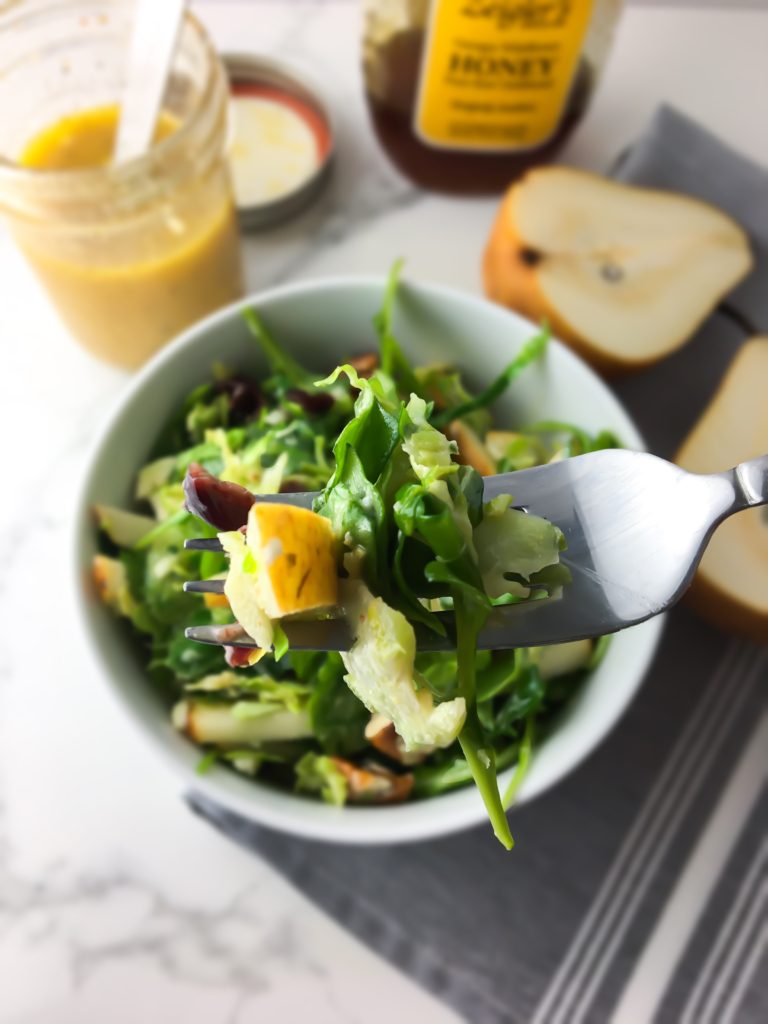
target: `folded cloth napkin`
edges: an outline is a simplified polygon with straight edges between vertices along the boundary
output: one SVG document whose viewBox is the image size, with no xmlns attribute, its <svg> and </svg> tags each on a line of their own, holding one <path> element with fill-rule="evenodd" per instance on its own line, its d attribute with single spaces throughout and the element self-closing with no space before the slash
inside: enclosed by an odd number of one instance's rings
<svg viewBox="0 0 768 1024">
<path fill-rule="evenodd" d="M 759 969 L 766 915 L 759 898 L 768 868 L 765 750 L 768 746 L 767 664 L 764 650 L 716 633 L 683 606 L 671 613 L 660 651 L 639 697 L 611 737 L 571 776 L 546 796 L 513 812 L 514 852 L 505 854 L 486 826 L 444 839 L 404 846 L 353 848 L 299 840 L 248 823 L 193 792 L 187 797 L 192 808 L 236 841 L 270 861 L 312 899 L 366 943 L 474 1023 L 523 1022 L 573 1024 L 613 1019 L 618 1022 L 732 1020 L 748 1022 L 768 1019 L 768 975 Z M 664 107 L 614 170 L 620 179 L 699 195 L 731 213 L 751 232 L 760 269 L 727 300 L 732 310 L 714 314 L 690 344 L 665 362 L 621 382 L 617 388 L 655 452 L 670 456 L 706 403 L 731 355 L 744 339 L 743 320 L 767 332 L 768 175 L 676 111 Z"/>
<path fill-rule="evenodd" d="M 612 171 L 615 177 L 628 182 L 685 193 L 712 203 L 733 217 L 749 233 L 754 259 L 753 270 L 707 321 L 689 344 L 648 370 L 624 379 L 614 388 L 642 429 L 651 452 L 671 458 L 716 388 L 732 356 L 747 334 L 768 334 L 768 171 L 729 148 L 698 124 L 669 107 L 662 107 L 635 145 L 618 159 Z"/>
</svg>

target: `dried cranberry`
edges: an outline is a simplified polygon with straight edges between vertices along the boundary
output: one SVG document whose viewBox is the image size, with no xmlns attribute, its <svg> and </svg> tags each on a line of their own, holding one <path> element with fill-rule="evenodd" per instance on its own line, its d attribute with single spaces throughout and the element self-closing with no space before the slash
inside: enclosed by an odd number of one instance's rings
<svg viewBox="0 0 768 1024">
<path fill-rule="evenodd" d="M 229 421 L 232 426 L 250 419 L 258 413 L 265 403 L 265 399 L 258 382 L 238 377 L 233 377 L 217 382 L 216 391 L 227 395 L 229 402 Z"/>
<path fill-rule="evenodd" d="M 281 493 L 303 493 L 306 489 L 302 482 L 291 478 L 287 478 L 282 481 L 279 491 Z"/>
<path fill-rule="evenodd" d="M 221 481 L 196 463 L 192 463 L 187 470 L 183 486 L 185 498 L 185 506 L 189 512 L 197 516 L 220 531 L 230 531 L 239 529 L 247 523 L 248 513 L 255 497 L 245 488 L 233 483 Z"/>
<path fill-rule="evenodd" d="M 249 659 L 252 653 L 252 649 L 242 647 L 226 646 L 224 648 L 225 660 L 230 667 L 235 668 L 248 667 L 249 663 Z"/>
<path fill-rule="evenodd" d="M 366 352 L 354 357 L 349 358 L 348 362 L 356 371 L 360 378 L 368 379 L 379 366 L 379 358 L 377 353 L 373 352 Z"/>
<path fill-rule="evenodd" d="M 326 391 L 318 390 L 311 393 L 298 388 L 291 388 L 286 391 L 285 396 L 288 400 L 294 402 L 302 407 L 304 411 L 311 415 L 319 415 L 329 411 L 334 406 L 334 401 L 333 396 Z"/>
</svg>

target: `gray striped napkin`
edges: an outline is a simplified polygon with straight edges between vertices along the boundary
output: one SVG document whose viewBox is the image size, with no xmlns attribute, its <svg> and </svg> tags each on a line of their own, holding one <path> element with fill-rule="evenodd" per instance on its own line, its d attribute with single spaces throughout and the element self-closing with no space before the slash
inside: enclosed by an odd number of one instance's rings
<svg viewBox="0 0 768 1024">
<path fill-rule="evenodd" d="M 369 945 L 476 1024 L 573 1024 L 610 1020 L 616 1024 L 761 1022 L 768 1019 L 768 765 L 767 651 L 714 632 L 683 606 L 672 614 L 657 658 L 639 697 L 609 740 L 577 771 L 545 797 L 515 812 L 516 851 L 506 855 L 484 827 L 441 840 L 400 847 L 348 848 L 298 840 L 246 823 L 194 793 L 188 797 L 191 807 L 232 838 L 272 862 L 314 900 Z M 745 320 L 768 333 L 768 297 L 764 284 L 768 263 L 768 175 L 678 113 L 664 107 L 615 171 L 618 178 L 699 195 L 729 211 L 751 231 L 761 269 L 729 298 L 729 308 L 712 316 L 692 344 L 661 364 L 620 383 L 616 388 L 656 453 L 671 456 L 708 399 L 743 335 Z"/>
</svg>

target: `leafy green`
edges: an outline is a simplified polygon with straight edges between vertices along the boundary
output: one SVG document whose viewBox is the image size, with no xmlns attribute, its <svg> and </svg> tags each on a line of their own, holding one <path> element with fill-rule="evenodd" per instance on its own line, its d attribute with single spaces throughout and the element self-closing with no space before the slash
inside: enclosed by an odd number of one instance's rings
<svg viewBox="0 0 768 1024">
<path fill-rule="evenodd" d="M 193 405 L 186 414 L 185 424 L 190 437 L 198 442 L 202 442 L 208 429 L 227 427 L 229 416 L 229 403 L 225 394 L 221 393 L 211 397 L 207 394 Z M 202 457 L 198 457 L 197 461 L 202 462 L 205 457 L 201 452 Z M 216 472 L 212 468 L 210 472 Z"/>
<path fill-rule="evenodd" d="M 586 666 L 589 671 L 594 670 L 603 660 L 612 641 L 612 636 L 608 635 L 597 638 L 591 656 Z"/>
<path fill-rule="evenodd" d="M 446 747 L 456 738 L 485 802 L 496 836 L 509 849 L 512 841 L 497 784 L 493 737 L 513 732 L 518 718 L 532 709 L 539 693 L 511 693 L 499 709 L 478 705 L 476 697 L 477 638 L 492 608 L 491 598 L 520 598 L 504 574 L 516 571 L 528 578 L 557 563 L 563 535 L 548 522 L 511 510 L 505 497 L 483 508 L 482 481 L 474 469 L 455 463 L 452 443 L 430 423 L 431 405 L 414 393 L 393 410 L 386 376 L 372 382 L 360 381 L 349 366 L 323 383 L 332 383 L 342 371 L 361 389 L 353 420 L 344 428 L 334 448 L 336 468 L 314 509 L 331 520 L 335 532 L 355 556 L 369 590 L 363 590 L 353 614 L 357 640 L 343 657 L 350 689 L 370 709 L 392 720 L 408 751 L 431 746 Z M 429 689 L 429 676 L 419 676 L 415 667 L 415 635 L 409 619 L 444 635 L 445 627 L 430 608 L 435 599 L 446 599 L 452 608 L 457 651 L 455 695 L 447 699 Z M 397 369 L 397 350 L 392 349 L 384 375 Z M 532 359 L 535 345 L 518 362 Z M 391 580 L 384 568 L 393 564 Z"/>
<path fill-rule="evenodd" d="M 311 752 L 307 752 L 295 765 L 297 791 L 302 791 L 318 793 L 324 801 L 336 806 L 341 806 L 346 802 L 347 794 L 347 784 L 344 775 L 330 757 Z"/>
<path fill-rule="evenodd" d="M 274 658 L 278 661 L 288 652 L 289 646 L 288 638 L 283 628 L 277 622 L 273 627 Z"/>
<path fill-rule="evenodd" d="M 240 772 L 252 776 L 256 776 L 264 763 L 270 763 L 279 764 L 285 762 L 285 757 L 274 752 L 249 748 L 222 750 L 214 748 L 206 752 L 196 767 L 196 773 L 203 776 L 218 762 L 223 762 L 229 764 Z"/>
<path fill-rule="evenodd" d="M 201 644 L 188 640 L 184 634 L 184 626 L 207 625 L 212 623 L 213 617 L 210 611 L 204 608 L 199 608 L 186 614 L 175 627 L 164 644 L 165 652 L 161 657 L 162 647 L 156 646 L 153 661 L 154 665 L 164 665 L 171 669 L 179 681 L 197 680 L 225 667 L 221 650 L 213 645 Z"/>
<path fill-rule="evenodd" d="M 172 413 L 136 483 L 137 515 L 110 508 L 101 512 L 103 596 L 114 612 L 130 620 L 154 685 L 168 702 L 193 705 L 211 743 L 200 770 L 218 761 L 268 784 L 314 792 L 337 805 L 346 799 L 345 775 L 331 758 L 342 757 L 359 766 L 373 753 L 365 734 L 370 709 L 385 714 L 425 760 L 413 767 L 415 798 L 430 797 L 476 780 L 497 834 L 506 847 L 512 844 L 505 812 L 529 764 L 531 752 L 589 670 L 584 664 L 551 678 L 538 670 L 536 651 L 476 652 L 476 639 L 493 605 L 543 598 L 568 582 L 568 572 L 557 560 L 563 538 L 553 524 L 511 511 L 508 498 L 484 506 L 482 478 L 455 460 L 455 446 L 437 429 L 458 418 L 484 442 L 491 423 L 489 406 L 546 347 L 546 329 L 535 336 L 487 389 L 473 396 L 453 365 L 412 368 L 394 331 L 401 265 L 394 265 L 374 324 L 380 343 L 380 367 L 363 380 L 350 362 L 321 382 L 282 349 L 256 311 L 243 314 L 269 365 L 271 374 L 261 382 L 220 367 Z M 182 479 L 193 461 L 218 476 L 258 491 L 322 490 L 315 509 L 328 518 L 344 546 L 343 601 L 367 622 L 347 654 L 291 652 L 278 622 L 272 632 L 279 661 L 266 657 L 247 669 L 228 669 L 222 648 L 187 641 L 185 626 L 232 623 L 232 610 L 218 601 L 181 592 L 184 581 L 224 576 L 230 563 L 222 553 L 184 550 L 185 538 L 215 535 L 214 531 L 182 510 Z M 499 470 L 522 468 L 619 443 L 608 431 L 593 436 L 571 424 L 549 421 L 496 437 Z M 414 629 L 449 638 L 457 649 L 438 654 L 416 653 Z M 496 773 L 518 762 L 512 784 L 501 799 Z M 598 641 L 590 665 L 596 664 L 606 645 Z"/>
<path fill-rule="evenodd" d="M 197 774 L 201 776 L 207 774 L 210 770 L 217 762 L 219 758 L 219 752 L 214 749 L 206 752 L 197 764 L 195 769 Z"/>
<path fill-rule="evenodd" d="M 459 692 L 467 700 L 469 707 L 466 724 L 459 739 L 462 750 L 484 802 L 496 837 L 507 850 L 514 845 L 498 789 L 495 749 L 480 722 L 476 705 L 475 654 L 478 636 L 488 613 L 478 602 L 467 603 L 464 593 L 454 594 L 457 628 L 457 660 Z"/>
<path fill-rule="evenodd" d="M 414 768 L 414 795 L 421 798 L 433 797 L 473 781 L 473 771 L 465 758 L 454 753 L 452 748 L 447 752 L 438 752 L 433 758 Z M 520 745 L 516 743 L 499 749 L 496 753 L 496 771 L 501 771 L 515 763 Z"/>
<path fill-rule="evenodd" d="M 621 447 L 617 437 L 611 431 L 602 431 L 593 436 L 575 425 L 551 420 L 537 423 L 527 427 L 524 433 L 517 434 L 509 443 L 503 456 L 498 463 L 498 472 L 510 472 L 607 448 Z"/>
<path fill-rule="evenodd" d="M 486 506 L 484 518 L 475 531 L 475 541 L 479 554 L 478 565 L 488 597 L 496 598 L 510 591 L 508 574 L 514 572 L 516 576 L 527 582 L 549 567 L 556 565 L 564 544 L 562 532 L 547 520 L 511 507 L 512 497 L 502 495 Z"/>
<path fill-rule="evenodd" d="M 369 716 L 365 707 L 350 690 L 344 679 L 344 666 L 340 655 L 336 653 L 322 654 L 314 653 L 299 655 L 292 653 L 291 658 L 298 678 L 312 682 L 308 708 L 314 734 L 324 752 L 344 756 L 355 755 L 366 747 L 364 732 Z"/>
<path fill-rule="evenodd" d="M 474 398 L 465 385 L 460 372 L 450 365 L 442 364 L 435 364 L 430 366 L 416 369 L 415 371 L 421 394 L 433 401 L 437 411 L 460 407 Z M 484 436 L 490 428 L 492 421 L 490 411 L 483 406 L 462 417 L 463 421 L 480 437 Z"/>
<path fill-rule="evenodd" d="M 477 678 L 477 702 L 489 701 L 510 689 L 518 680 L 529 660 L 528 648 L 519 648 L 511 651 L 496 652 L 483 667 L 478 667 Z"/>
<path fill-rule="evenodd" d="M 400 393 L 421 395 L 419 382 L 409 362 L 405 356 L 393 332 L 393 318 L 395 301 L 403 265 L 403 260 L 398 260 L 392 266 L 387 283 L 381 308 L 374 318 L 374 325 L 379 336 L 381 368 L 384 373 L 395 381 Z"/>
<path fill-rule="evenodd" d="M 549 330 L 545 325 L 541 331 L 526 342 L 516 356 L 490 385 L 477 395 L 438 413 L 433 418 L 433 424 L 439 428 L 445 426 L 453 420 L 464 418 L 489 405 L 503 394 L 523 369 L 542 356 L 550 337 Z"/>
<path fill-rule="evenodd" d="M 500 704 L 490 725 L 490 730 L 494 736 L 507 735 L 516 735 L 518 724 L 537 712 L 545 696 L 545 686 L 535 665 L 531 665 L 522 673 L 515 686 Z"/>
<path fill-rule="evenodd" d="M 436 704 L 430 691 L 419 687 L 414 675 L 415 639 L 413 628 L 403 614 L 364 589 L 354 613 L 357 629 L 355 642 L 349 651 L 341 655 L 347 671 L 346 681 L 352 691 L 370 711 L 382 714 L 392 721 L 407 750 L 414 750 L 424 746 L 447 746 L 457 737 L 465 721 L 466 703 L 462 695 L 452 700 Z"/>
<path fill-rule="evenodd" d="M 242 314 L 250 332 L 259 344 L 274 374 L 282 376 L 292 383 L 299 385 L 306 383 L 310 380 L 310 375 L 302 366 L 278 345 L 255 310 L 247 307 Z"/>
<path fill-rule="evenodd" d="M 503 804 L 506 810 L 514 803 L 517 793 L 529 770 L 534 738 L 535 722 L 535 717 L 532 713 L 527 717 L 525 731 L 519 749 L 517 765 L 503 797 Z"/>
</svg>

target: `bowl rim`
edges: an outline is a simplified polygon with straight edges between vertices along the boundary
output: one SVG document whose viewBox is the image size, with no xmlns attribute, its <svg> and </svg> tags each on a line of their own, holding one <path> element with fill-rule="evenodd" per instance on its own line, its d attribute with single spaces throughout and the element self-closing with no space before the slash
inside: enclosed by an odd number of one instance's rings
<svg viewBox="0 0 768 1024">
<path fill-rule="evenodd" d="M 383 294 L 387 275 L 363 274 L 337 274 L 284 283 L 251 293 L 195 322 L 164 346 L 132 377 L 107 416 L 98 424 L 82 469 L 73 512 L 71 554 L 77 616 L 93 663 L 105 678 L 106 689 L 136 731 L 183 783 L 187 793 L 199 793 L 217 805 L 255 823 L 303 838 L 352 845 L 394 844 L 430 839 L 471 828 L 488 819 L 478 792 L 470 785 L 423 801 L 377 807 L 335 807 L 259 784 L 258 780 L 243 780 L 255 797 L 251 801 L 218 782 L 233 773 L 221 765 L 201 776 L 143 724 L 139 713 L 129 700 L 91 620 L 91 603 L 82 577 L 90 554 L 86 549 L 84 523 L 92 520 L 90 488 L 105 446 L 125 412 L 152 377 L 199 336 L 238 315 L 241 310 L 309 292 L 376 288 Z M 622 699 L 585 737 L 578 752 L 554 770 L 538 778 L 530 772 L 521 786 L 514 808 L 536 798 L 567 777 L 600 746 L 626 712 L 640 688 L 659 642 L 666 617 L 658 616 L 632 629 L 645 634 L 645 644 L 633 663 L 632 680 L 624 686 Z M 401 286 L 411 292 L 451 302 L 457 301 L 487 316 L 489 312 L 516 321 L 518 326 L 535 333 L 539 328 L 523 316 L 473 293 L 446 285 L 407 280 Z M 627 410 L 594 370 L 578 355 L 552 335 L 549 344 L 567 364 L 586 372 L 626 422 L 624 441 L 637 450 L 646 450 L 645 442 Z M 514 771 L 514 766 L 500 773 L 500 783 Z"/>
</svg>

